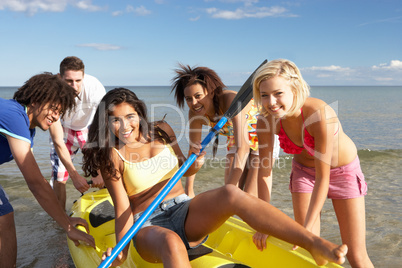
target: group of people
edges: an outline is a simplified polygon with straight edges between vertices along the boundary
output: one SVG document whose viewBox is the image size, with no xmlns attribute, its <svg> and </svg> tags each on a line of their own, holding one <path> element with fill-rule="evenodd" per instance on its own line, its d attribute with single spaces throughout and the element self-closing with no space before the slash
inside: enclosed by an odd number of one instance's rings
<svg viewBox="0 0 402 268">
<path fill-rule="evenodd" d="M 188 154 L 197 153 L 197 159 L 184 175 L 187 179 L 185 188 L 178 182 L 164 199 L 166 213 L 154 212 L 146 221 L 133 239 L 134 245 L 141 257 L 150 262 L 162 262 L 165 267 L 190 267 L 187 251 L 205 242 L 207 236 L 233 215 L 237 215 L 257 231 L 253 238 L 258 249 L 264 250 L 267 236 L 272 235 L 308 250 L 319 266 L 328 262 L 343 263 L 347 257 L 352 267 L 373 267 L 366 250 L 364 196 L 368 191 L 360 166 L 355 145 L 343 131 L 336 114 L 331 107 L 321 100 L 309 97 L 309 88 L 295 64 L 287 60 L 272 60 L 260 67 L 253 78 L 253 98 L 240 113 L 231 118 L 220 133 L 226 136 L 226 153 L 225 186 L 195 195 L 193 188 L 194 176 L 204 163 L 205 151 L 200 154 L 202 125 L 214 126 L 231 104 L 237 92 L 228 90 L 216 72 L 206 67 L 178 66 L 172 87 L 177 105 L 182 108 L 185 102 L 189 108 L 190 142 Z M 173 129 L 164 121 L 148 122 L 146 105 L 131 91 L 125 88 L 116 88 L 107 92 L 97 79 L 84 73 L 83 61 L 76 57 L 67 57 L 61 62 L 59 75 L 47 73 L 34 76 L 18 89 L 12 100 L 0 99 L 0 164 L 15 159 L 30 189 L 39 203 L 77 245 L 81 240 L 94 247 L 94 241 L 91 236 L 74 228 L 78 224 L 88 226 L 84 220 L 67 216 L 65 212 L 66 193 L 65 184 L 69 175 L 78 191 L 85 192 L 90 186 L 74 167 L 72 159 L 80 148 L 83 155 L 83 171 L 95 187 L 107 187 L 115 206 L 115 232 L 117 243 L 152 202 L 186 159 L 177 142 Z M 294 154 L 289 188 L 292 196 L 295 221 L 270 204 L 272 183 L 272 167 L 279 154 L 279 146 L 285 153 Z M 15 267 L 17 248 L 13 210 L 6 194 L 0 185 L 0 267 Z M 51 187 L 40 171 L 31 150 L 36 126 L 50 131 L 52 172 Z M 332 199 L 339 224 L 343 245 L 336 245 L 320 237 L 320 213 L 327 197 Z M 111 265 L 120 265 L 127 257 L 128 245 Z M 160 163 L 157 159 L 163 159 L 165 165 L 151 168 L 150 165 Z M 109 248 L 103 255 L 103 260 L 112 253 Z"/>
</svg>

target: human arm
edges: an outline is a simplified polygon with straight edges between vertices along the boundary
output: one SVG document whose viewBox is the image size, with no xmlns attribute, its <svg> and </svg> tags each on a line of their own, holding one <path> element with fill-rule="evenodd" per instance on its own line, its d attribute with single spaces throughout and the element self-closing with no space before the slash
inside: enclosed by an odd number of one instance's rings
<svg viewBox="0 0 402 268">
<path fill-rule="evenodd" d="M 185 192 L 190 198 L 193 198 L 195 196 L 194 189 L 194 182 L 196 174 L 195 176 L 195 174 L 187 177 L 186 176 L 185 188 L 184 186 Z"/>
<path fill-rule="evenodd" d="M 331 161 L 334 151 L 334 132 L 335 134 L 337 124 L 333 123 L 338 121 L 335 111 L 323 102 L 319 100 L 311 100 L 305 110 L 305 116 L 307 119 L 305 122 L 307 130 L 314 138 L 315 143 L 314 154 L 315 182 L 305 220 L 304 225 L 310 232 L 318 219 L 328 194 L 330 177 Z"/>
<path fill-rule="evenodd" d="M 228 176 L 225 176 L 225 184 L 231 184 L 238 185 L 241 177 L 245 168 L 250 151 L 249 139 L 250 139 L 248 131 L 248 124 L 246 115 L 251 108 L 251 102 L 235 116 L 231 120 L 233 127 L 233 136 L 236 150 L 232 161 L 227 172 Z M 227 108 L 230 106 L 236 94 L 226 94 L 224 100 Z"/>
<path fill-rule="evenodd" d="M 30 190 L 42 208 L 65 230 L 69 238 L 73 241 L 76 246 L 80 245 L 79 241 L 82 241 L 95 248 L 95 242 L 93 237 L 79 230 L 74 227 L 74 222 L 68 217 L 58 201 L 54 192 L 47 181 L 41 173 L 30 147 L 29 143 L 25 141 L 8 136 L 7 137 L 8 143 L 14 159 L 20 170 Z"/>
<path fill-rule="evenodd" d="M 265 117 L 261 115 L 258 117 L 257 124 L 257 135 L 259 144 L 259 155 L 260 161 L 259 160 L 258 178 L 258 197 L 266 202 L 270 202 L 272 186 L 272 182 L 273 154 L 274 141 L 275 137 L 274 132 L 274 119 L 270 116 Z M 253 236 L 253 241 L 257 248 L 261 251 L 266 248 L 266 241 L 269 235 L 257 232 Z"/>
<path fill-rule="evenodd" d="M 78 191 L 82 193 L 86 191 L 90 188 L 85 178 L 81 176 L 75 168 L 71 159 L 71 156 L 64 142 L 64 135 L 63 128 L 59 119 L 58 121 L 54 122 L 49 129 L 50 135 L 54 145 L 54 147 L 61 161 L 66 168 L 72 180 L 75 187 Z"/>
<path fill-rule="evenodd" d="M 271 116 L 263 117 L 265 116 L 259 116 L 257 123 L 257 134 L 259 146 L 259 156 L 258 183 L 258 197 L 263 200 L 269 203 L 271 199 L 272 183 L 272 171 L 274 162 L 273 153 L 275 140 L 274 127 L 274 118 Z"/>
<path fill-rule="evenodd" d="M 112 150 L 114 164 L 116 168 L 116 174 L 113 178 L 103 171 L 102 173 L 103 178 L 105 178 L 105 184 L 112 199 L 114 205 L 115 213 L 115 226 L 116 244 L 119 242 L 133 225 L 133 218 L 132 211 L 128 197 L 125 189 L 123 183 L 123 179 L 119 170 L 123 170 L 122 164 L 115 151 Z M 129 243 L 121 252 L 113 262 L 111 266 L 118 266 L 122 264 L 126 259 L 128 253 Z M 110 256 L 111 252 L 111 248 L 110 247 L 104 255 L 103 253 L 102 260 L 106 259 L 106 256 Z"/>
</svg>

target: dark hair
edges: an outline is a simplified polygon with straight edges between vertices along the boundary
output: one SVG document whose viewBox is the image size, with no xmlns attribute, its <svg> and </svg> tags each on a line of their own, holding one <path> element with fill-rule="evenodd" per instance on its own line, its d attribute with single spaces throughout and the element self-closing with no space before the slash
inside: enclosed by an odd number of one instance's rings
<svg viewBox="0 0 402 268">
<path fill-rule="evenodd" d="M 83 62 L 80 58 L 74 56 L 70 56 L 65 58 L 64 58 L 60 64 L 59 72 L 62 77 L 63 77 L 65 72 L 69 70 L 78 71 L 82 71 L 84 74 L 85 66 Z"/>
<path fill-rule="evenodd" d="M 34 103 L 40 103 L 42 107 L 47 104 L 57 105 L 61 104 L 61 111 L 64 115 L 66 111 L 70 112 L 74 109 L 76 105 L 75 98 L 78 97 L 76 91 L 70 86 L 65 82 L 60 79 L 57 75 L 53 75 L 52 73 L 48 72 L 36 75 L 27 80 L 24 85 L 17 90 L 14 94 L 13 99 L 23 105 L 28 106 Z"/>
<path fill-rule="evenodd" d="M 125 88 L 116 88 L 109 91 L 102 99 L 98 107 L 88 133 L 88 139 L 83 151 L 83 171 L 85 172 L 85 176 L 97 176 L 97 170 L 101 169 L 108 174 L 115 177 L 116 172 L 111 155 L 112 147 L 118 147 L 120 140 L 110 131 L 109 118 L 115 106 L 123 103 L 127 103 L 133 107 L 138 114 L 140 121 L 139 130 L 141 134 L 147 141 L 158 140 L 164 143 L 172 143 L 167 133 L 160 128 L 157 123 L 149 123 L 147 117 L 147 109 L 145 104 L 143 101 L 139 100 L 135 93 Z"/>
<path fill-rule="evenodd" d="M 205 67 L 198 67 L 192 68 L 188 65 L 179 64 L 180 69 L 176 69 L 175 71 L 177 75 L 172 79 L 173 84 L 171 92 L 175 91 L 176 102 L 181 109 L 184 105 L 184 91 L 186 87 L 196 84 L 200 84 L 206 92 L 207 91 L 209 94 L 214 93 L 213 102 L 215 114 L 220 115 L 221 112 L 219 108 L 219 96 L 223 90 L 226 86 L 218 75 L 215 71 L 209 68 Z M 217 134 L 213 146 L 213 157 L 215 157 L 217 150 L 219 139 Z M 215 120 L 215 118 L 210 118 L 210 120 Z"/>
<path fill-rule="evenodd" d="M 226 87 L 225 85 L 215 71 L 209 68 L 205 67 L 198 67 L 192 68 L 188 65 L 179 64 L 180 69 L 176 69 L 175 71 L 177 75 L 172 79 L 172 90 L 171 92 L 175 91 L 175 96 L 177 105 L 182 109 L 184 105 L 184 89 L 189 86 L 196 84 L 200 84 L 209 94 L 213 93 L 214 95 L 213 102 L 216 115 L 219 114 L 219 99 L 218 97 Z"/>
</svg>

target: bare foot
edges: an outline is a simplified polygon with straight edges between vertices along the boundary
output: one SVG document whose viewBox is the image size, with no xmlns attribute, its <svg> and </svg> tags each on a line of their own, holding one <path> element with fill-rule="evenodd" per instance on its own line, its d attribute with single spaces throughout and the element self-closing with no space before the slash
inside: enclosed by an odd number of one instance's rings
<svg viewBox="0 0 402 268">
<path fill-rule="evenodd" d="M 348 248 L 346 244 L 339 246 L 324 239 L 317 237 L 317 238 L 314 242 L 313 247 L 310 252 L 312 256 L 316 262 L 319 266 L 327 264 L 328 262 L 332 262 L 338 264 L 342 264 L 345 262 L 345 258 L 348 250 Z"/>
</svg>

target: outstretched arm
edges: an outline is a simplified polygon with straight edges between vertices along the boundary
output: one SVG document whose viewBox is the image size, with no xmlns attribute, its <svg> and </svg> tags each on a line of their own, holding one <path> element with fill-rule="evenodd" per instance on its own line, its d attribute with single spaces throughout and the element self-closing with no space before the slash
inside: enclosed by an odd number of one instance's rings
<svg viewBox="0 0 402 268">
<path fill-rule="evenodd" d="M 258 179 L 258 197 L 263 200 L 269 203 L 271 199 L 272 183 L 272 177 L 273 159 L 274 133 L 273 127 L 274 125 L 273 118 L 270 116 L 265 117 L 260 115 L 257 122 L 257 134 L 259 145 L 259 154 L 260 162 L 259 160 Z M 257 232 L 253 236 L 253 241 L 256 246 L 260 251 L 266 248 L 266 241 L 269 235 Z"/>
<path fill-rule="evenodd" d="M 258 184 L 258 194 L 259 198 L 265 201 L 270 202 L 271 198 L 272 182 L 272 171 L 274 162 L 273 155 L 273 150 L 275 139 L 274 131 L 273 128 L 274 124 L 273 120 L 275 120 L 270 116 L 265 117 L 259 116 L 257 123 L 257 134 L 259 145 L 259 157 Z"/>
<path fill-rule="evenodd" d="M 331 161 L 333 153 L 334 133 L 335 133 L 337 124 L 333 124 L 334 120 L 337 121 L 336 115 L 332 108 L 326 105 L 316 110 L 312 109 L 309 117 L 306 121 L 307 130 L 313 135 L 315 142 L 314 160 L 316 173 L 314 186 L 304 225 L 309 231 L 312 231 L 313 225 L 318 219 L 328 194 L 330 177 Z M 307 116 L 309 111 L 310 110 L 306 109 Z"/>
<path fill-rule="evenodd" d="M 105 179 L 105 184 L 108 190 L 113 201 L 115 212 L 115 226 L 116 244 L 120 241 L 133 225 L 133 215 L 129 200 L 122 179 L 120 171 L 123 167 L 120 167 L 120 161 L 117 155 L 112 149 L 113 159 L 116 169 L 116 174 L 114 178 L 105 173 L 101 174 Z M 129 243 L 117 257 L 112 264 L 113 266 L 117 266 L 122 264 L 127 257 L 129 247 Z M 109 248 L 107 252 L 102 255 L 102 260 L 106 259 L 106 257 L 111 255 L 111 248 Z"/>
<path fill-rule="evenodd" d="M 72 180 L 75 187 L 78 191 L 82 193 L 86 191 L 90 188 L 85 178 L 79 175 L 72 162 L 70 154 L 64 142 L 63 135 L 64 137 L 63 128 L 59 119 L 51 125 L 49 129 L 50 135 L 52 139 L 55 149 L 61 161 L 66 168 Z"/>
<path fill-rule="evenodd" d="M 79 241 L 83 241 L 95 248 L 95 243 L 93 237 L 75 228 L 58 201 L 56 196 L 46 179 L 42 175 L 31 150 L 29 143 L 9 136 L 7 138 L 11 151 L 16 162 L 23 175 L 30 190 L 43 209 L 66 231 L 69 238 L 74 241 L 75 245 L 79 246 Z"/>
<path fill-rule="evenodd" d="M 193 198 L 195 196 L 194 189 L 194 182 L 196 174 L 195 176 L 195 174 L 187 177 L 186 178 L 185 189 L 185 193 L 191 198 Z"/>
<path fill-rule="evenodd" d="M 235 143 L 236 150 L 232 164 L 229 168 L 229 175 L 225 179 L 226 184 L 231 184 L 238 185 L 246 164 L 250 151 L 248 129 L 248 124 L 246 118 L 246 114 L 251 108 L 250 102 L 244 109 L 233 118 L 231 120 L 233 124 L 233 132 Z M 231 98 L 227 98 L 228 105 L 233 102 Z"/>
</svg>

